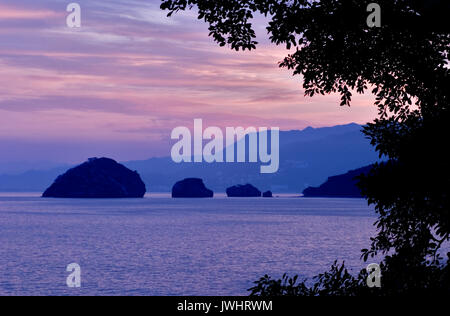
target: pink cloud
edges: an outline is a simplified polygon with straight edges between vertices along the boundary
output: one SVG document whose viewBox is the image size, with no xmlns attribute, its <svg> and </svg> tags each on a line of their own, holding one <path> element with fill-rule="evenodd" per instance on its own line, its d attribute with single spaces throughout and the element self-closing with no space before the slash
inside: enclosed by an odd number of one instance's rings
<svg viewBox="0 0 450 316">
<path fill-rule="evenodd" d="M 339 96 L 304 98 L 300 78 L 293 78 L 289 71 L 278 68 L 278 63 L 288 52 L 282 47 L 275 47 L 263 41 L 256 51 L 237 53 L 226 48 L 220 48 L 209 39 L 206 25 L 190 15 L 178 15 L 169 21 L 153 1 L 131 1 L 119 0 L 112 2 L 80 1 L 84 19 L 81 30 L 72 30 L 65 27 L 65 7 L 58 4 L 58 11 L 52 1 L 17 0 L 7 5 L 0 5 L 0 22 L 4 19 L 0 33 L 0 139 L 9 138 L 76 141 L 151 140 L 169 137 L 171 129 L 177 126 L 191 124 L 194 118 L 203 118 L 207 124 L 218 126 L 278 126 L 283 130 L 334 125 L 352 122 L 365 123 L 377 115 L 370 96 L 356 96 L 352 109 L 339 107 Z M 54 23 L 34 24 L 36 20 L 55 19 Z"/>
<path fill-rule="evenodd" d="M 14 20 L 34 20 L 43 19 L 56 18 L 64 16 L 64 12 L 56 12 L 51 10 L 43 9 L 32 9 L 9 6 L 4 5 L 0 4 L 0 20 L 5 20 L 9 19 Z"/>
</svg>

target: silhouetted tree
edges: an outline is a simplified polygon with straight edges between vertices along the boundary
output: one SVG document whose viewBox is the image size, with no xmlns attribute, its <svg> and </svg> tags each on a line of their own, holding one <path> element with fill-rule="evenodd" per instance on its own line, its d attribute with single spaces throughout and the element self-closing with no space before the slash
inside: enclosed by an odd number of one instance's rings
<svg viewBox="0 0 450 316">
<path fill-rule="evenodd" d="M 370 204 L 374 204 L 379 217 L 376 223 L 378 234 L 372 240 L 371 246 L 363 251 L 364 260 L 381 253 L 385 255 L 383 263 L 383 289 L 377 294 L 409 293 L 419 291 L 449 291 L 448 263 L 438 255 L 443 244 L 449 240 L 450 228 L 450 170 L 447 151 L 450 118 L 449 103 L 450 86 L 448 56 L 450 44 L 450 34 L 447 16 L 450 12 L 450 2 L 443 0 L 377 0 L 382 12 L 381 27 L 370 28 L 367 24 L 367 5 L 373 1 L 350 0 L 327 0 L 317 1 L 295 0 L 163 0 L 161 8 L 169 11 L 169 16 L 175 12 L 190 9 L 197 9 L 199 18 L 209 24 L 210 35 L 221 46 L 227 45 L 236 50 L 255 49 L 257 45 L 255 32 L 251 22 L 256 13 L 264 15 L 270 20 L 267 27 L 271 42 L 277 45 L 286 45 L 287 49 L 295 48 L 279 65 L 302 77 L 306 96 L 335 93 L 341 94 L 341 106 L 350 106 L 353 93 L 371 92 L 376 98 L 375 103 L 379 111 L 379 117 L 365 127 L 364 132 L 381 155 L 389 159 L 386 163 L 376 165 L 369 175 L 361 177 L 359 185 Z M 296 285 L 297 279 L 272 280 L 268 277 L 261 279 L 252 290 L 253 294 L 327 295 L 338 294 L 346 295 L 368 293 L 363 281 L 364 273 L 355 278 L 348 275 L 335 264 L 330 271 L 318 278 L 314 287 L 307 287 L 303 281 Z M 337 281 L 330 285 L 333 276 Z"/>
</svg>

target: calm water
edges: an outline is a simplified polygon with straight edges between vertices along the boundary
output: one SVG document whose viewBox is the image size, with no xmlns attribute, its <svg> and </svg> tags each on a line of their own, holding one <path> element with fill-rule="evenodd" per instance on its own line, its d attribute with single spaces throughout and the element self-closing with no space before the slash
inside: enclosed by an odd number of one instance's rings
<svg viewBox="0 0 450 316">
<path fill-rule="evenodd" d="M 165 195 L 152 196 L 141 200 L 74 200 L 44 199 L 28 194 L 16 195 L 0 194 L 0 295 L 224 295 L 247 295 L 253 281 L 266 274 L 279 277 L 285 272 L 310 277 L 327 269 L 335 259 L 345 260 L 356 272 L 365 267 L 360 260 L 360 249 L 367 247 L 374 230 L 372 226 L 376 216 L 363 199 L 313 199 L 286 197 L 270 199 L 229 199 L 224 197 L 202 200 L 174 200 Z M 82 289 L 70 289 L 66 287 L 67 265 L 74 262 L 82 268 Z"/>
</svg>

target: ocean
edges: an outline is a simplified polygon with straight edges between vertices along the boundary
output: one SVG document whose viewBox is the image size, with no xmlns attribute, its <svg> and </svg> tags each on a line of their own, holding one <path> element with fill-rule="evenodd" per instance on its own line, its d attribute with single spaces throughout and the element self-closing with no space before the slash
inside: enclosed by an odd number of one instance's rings
<svg viewBox="0 0 450 316">
<path fill-rule="evenodd" d="M 249 295 L 247 289 L 253 286 L 253 282 L 266 274 L 279 278 L 285 273 L 307 279 L 327 270 L 336 259 L 345 261 L 355 274 L 368 265 L 360 260 L 361 249 L 369 246 L 371 236 L 375 235 L 375 211 L 362 199 L 302 198 L 286 195 L 270 199 L 256 198 L 229 198 L 218 196 L 212 199 L 171 199 L 168 194 L 151 194 L 142 199 L 107 200 L 43 199 L 37 194 L 22 194 L 0 193 L 0 295 L 184 295 L 208 296 Z M 65 282 L 70 273 L 65 270 L 70 263 L 77 263 L 81 268 L 81 288 L 69 288 Z"/>
</svg>

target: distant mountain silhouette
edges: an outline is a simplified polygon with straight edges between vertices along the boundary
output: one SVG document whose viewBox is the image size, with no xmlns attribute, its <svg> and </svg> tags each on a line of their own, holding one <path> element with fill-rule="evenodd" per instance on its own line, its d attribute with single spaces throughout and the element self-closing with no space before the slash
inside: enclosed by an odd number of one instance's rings
<svg viewBox="0 0 450 316">
<path fill-rule="evenodd" d="M 11 175 L 17 175 L 32 171 L 49 171 L 55 169 L 63 170 L 71 167 L 71 164 L 63 163 L 48 161 L 43 161 L 37 160 L 35 161 L 14 161 L 4 162 L 0 163 L 0 175 L 6 174 Z"/>
<path fill-rule="evenodd" d="M 86 162 L 76 167 L 69 170 L 65 173 L 57 178 L 53 184 L 44 192 L 43 197 L 64 198 L 142 198 L 146 192 L 146 188 L 138 173 L 130 170 L 124 166 L 111 159 L 105 158 L 91 158 Z"/>
<path fill-rule="evenodd" d="M 280 131 L 280 170 L 274 174 L 260 174 L 260 163 L 203 163 L 177 164 L 172 161 L 170 157 L 162 158 L 154 158 L 142 161 L 132 161 L 122 163 L 132 170 L 137 170 L 148 187 L 153 192 L 170 192 L 174 183 L 185 178 L 203 178 L 210 189 L 216 192 L 224 192 L 229 187 L 239 183 L 251 183 L 264 192 L 269 190 L 275 193 L 299 193 L 309 186 L 317 186 L 324 182 L 330 175 L 341 174 L 353 169 L 379 161 L 379 157 L 369 142 L 361 132 L 362 126 L 354 124 L 322 128 L 307 128 L 301 131 Z M 53 170 L 28 172 L 18 175 L 0 175 L 0 191 L 42 191 L 49 186 L 54 178 L 63 171 L 60 167 Z"/>
<path fill-rule="evenodd" d="M 372 165 L 350 171 L 344 174 L 335 176 L 329 177 L 327 181 L 318 187 L 310 187 L 304 190 L 303 193 L 304 197 L 335 197 L 360 198 L 362 197 L 361 192 L 356 185 L 357 181 L 356 177 L 360 176 L 360 175 L 369 173 L 372 168 Z"/>
<path fill-rule="evenodd" d="M 0 192 L 42 192 L 51 185 L 56 178 L 58 176 L 65 172 L 69 167 L 60 167 L 47 170 L 32 170 L 19 174 L 6 174 L 0 175 Z"/>
<path fill-rule="evenodd" d="M 131 161 L 123 164 L 134 170 L 138 170 L 146 184 L 150 187 L 153 192 L 170 192 L 172 185 L 181 178 L 190 178 L 195 177 L 202 178 L 214 192 L 225 192 L 225 189 L 238 183 L 250 183 L 257 187 L 264 192 L 269 190 L 275 193 L 299 193 L 309 186 L 317 186 L 324 182 L 330 175 L 343 173 L 379 161 L 378 155 L 365 137 L 361 132 L 362 126 L 355 124 L 323 128 L 308 128 L 302 131 L 288 131 L 280 132 L 280 168 L 278 172 L 273 174 L 260 174 L 260 163 L 186 163 L 176 164 L 169 158 L 154 158 L 143 161 Z"/>
</svg>

